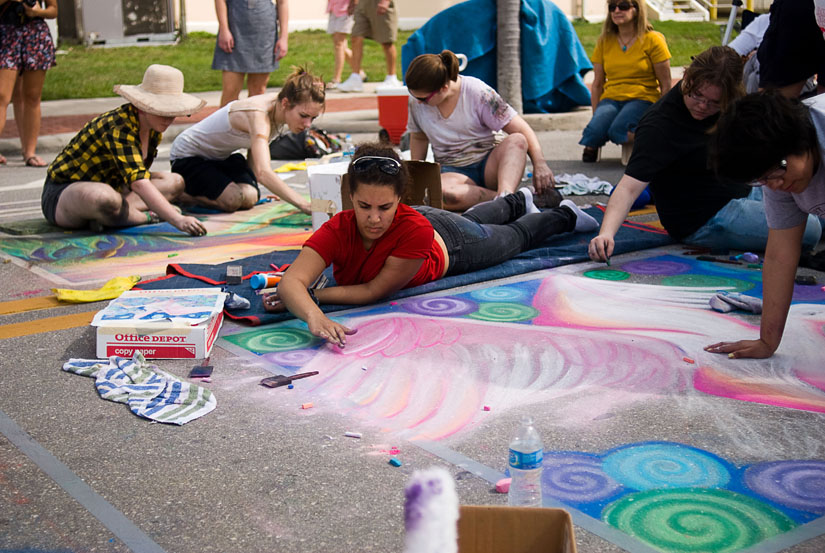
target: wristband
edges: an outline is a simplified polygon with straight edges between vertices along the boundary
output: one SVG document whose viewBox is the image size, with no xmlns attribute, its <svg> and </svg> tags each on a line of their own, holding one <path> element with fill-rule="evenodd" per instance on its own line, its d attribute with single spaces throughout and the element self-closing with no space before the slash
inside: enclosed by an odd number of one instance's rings
<svg viewBox="0 0 825 553">
<path fill-rule="evenodd" d="M 309 295 L 312 300 L 316 305 L 316 306 L 320 306 L 320 302 L 319 301 L 315 295 L 313 289 L 309 288 L 308 287 L 307 291 Z"/>
</svg>

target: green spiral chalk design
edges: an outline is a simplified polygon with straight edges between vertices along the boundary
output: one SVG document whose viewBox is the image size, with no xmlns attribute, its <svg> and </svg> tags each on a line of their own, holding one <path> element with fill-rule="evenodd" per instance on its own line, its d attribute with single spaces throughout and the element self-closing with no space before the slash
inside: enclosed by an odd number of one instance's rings
<svg viewBox="0 0 825 553">
<path fill-rule="evenodd" d="M 583 276 L 594 279 L 616 281 L 629 279 L 630 274 L 624 271 L 611 269 L 597 269 L 595 270 L 590 270 L 583 273 Z"/>
<path fill-rule="evenodd" d="M 294 328 L 283 328 L 275 330 L 258 330 L 226 336 L 224 339 L 256 354 L 262 354 L 285 351 L 309 347 L 316 339 L 311 333 L 306 330 Z"/>
<path fill-rule="evenodd" d="M 479 320 L 498 322 L 517 322 L 530 320 L 538 316 L 541 313 L 533 307 L 517 303 L 501 302 L 486 302 L 478 304 L 478 310 L 468 315 L 468 317 Z"/>
<path fill-rule="evenodd" d="M 688 274 L 682 274 L 665 277 L 662 280 L 662 284 L 666 286 L 703 287 L 721 288 L 734 287 L 734 291 L 741 292 L 749 290 L 755 286 L 753 282 L 727 277 L 712 275 Z"/>
<path fill-rule="evenodd" d="M 737 551 L 794 528 L 796 524 L 778 510 L 750 497 L 723 489 L 695 488 L 649 490 L 628 495 L 606 507 L 602 515 L 604 522 L 663 551 L 676 553 L 703 552 L 725 553 Z"/>
</svg>

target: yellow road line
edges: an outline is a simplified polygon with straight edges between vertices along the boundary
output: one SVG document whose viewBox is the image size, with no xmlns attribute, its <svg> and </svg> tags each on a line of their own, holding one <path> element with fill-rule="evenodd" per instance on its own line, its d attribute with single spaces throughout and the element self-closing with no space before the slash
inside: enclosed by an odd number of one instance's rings
<svg viewBox="0 0 825 553">
<path fill-rule="evenodd" d="M 30 335 L 85 326 L 89 325 L 94 317 L 97 311 L 91 311 L 53 317 L 5 325 L 0 326 L 0 340 L 22 336 Z"/>
<path fill-rule="evenodd" d="M 67 305 L 58 301 L 56 296 L 45 296 L 2 302 L 0 302 L 0 315 L 4 315 L 35 310 L 52 308 Z"/>
</svg>

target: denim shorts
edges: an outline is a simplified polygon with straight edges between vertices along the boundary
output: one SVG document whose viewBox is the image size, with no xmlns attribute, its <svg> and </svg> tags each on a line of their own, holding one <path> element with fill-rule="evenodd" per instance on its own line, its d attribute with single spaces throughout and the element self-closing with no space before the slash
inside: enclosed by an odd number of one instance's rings
<svg viewBox="0 0 825 553">
<path fill-rule="evenodd" d="M 485 187 L 485 183 L 484 174 L 487 162 L 492 151 L 492 149 L 483 159 L 473 164 L 466 166 L 460 166 L 442 165 L 440 171 L 442 173 L 458 173 L 466 176 L 472 180 L 477 186 Z"/>
</svg>

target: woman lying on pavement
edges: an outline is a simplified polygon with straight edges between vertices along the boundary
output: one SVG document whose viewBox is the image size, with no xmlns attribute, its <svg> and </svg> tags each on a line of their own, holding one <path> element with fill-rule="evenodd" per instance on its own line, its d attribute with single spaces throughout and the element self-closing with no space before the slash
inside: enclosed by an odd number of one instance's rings
<svg viewBox="0 0 825 553">
<path fill-rule="evenodd" d="M 759 339 L 715 343 L 704 348 L 711 353 L 727 353 L 731 358 L 769 358 L 780 345 L 793 294 L 795 275 L 807 227 L 817 229 L 816 239 L 821 235 L 821 226 L 816 216 L 825 216 L 825 168 L 822 162 L 825 151 L 825 95 L 819 95 L 803 102 L 786 98 L 774 91 L 749 95 L 734 104 L 730 110 L 720 118 L 711 143 L 714 162 L 719 173 L 751 181 L 753 186 L 764 186 L 764 201 L 769 231 L 763 269 L 763 307 Z"/>
<path fill-rule="evenodd" d="M 447 276 L 471 272 L 501 263 L 522 252 L 535 247 L 552 235 L 571 231 L 584 232 L 595 230 L 599 223 L 569 200 L 564 200 L 559 207 L 540 212 L 533 203 L 531 191 L 525 189 L 475 206 L 462 215 L 427 206 L 410 207 L 401 203 L 409 177 L 405 167 L 392 147 L 367 143 L 358 148 L 347 170 L 353 209 L 339 212 L 316 231 L 305 243 L 296 260 L 284 274 L 276 293 L 262 297 L 266 311 L 289 311 L 307 323 L 312 334 L 342 347 L 354 331 L 328 318 L 319 307 L 320 303 L 361 305 L 376 302 L 401 289 L 420 285 Z M 331 263 L 337 286 L 312 291 L 307 288 Z"/>
<path fill-rule="evenodd" d="M 185 193 L 181 201 L 229 212 L 251 208 L 260 198 L 258 183 L 307 214 L 311 213 L 309 200 L 290 187 L 272 170 L 269 143 L 283 129 L 298 134 L 309 128 L 324 109 L 325 93 L 323 81 L 302 68 L 296 68 L 278 93 L 269 93 L 231 102 L 200 122 L 190 127 L 175 138 L 170 151 L 172 171 L 184 177 Z M 233 153 L 240 149 L 248 149 L 247 159 L 240 153 Z"/>
</svg>

